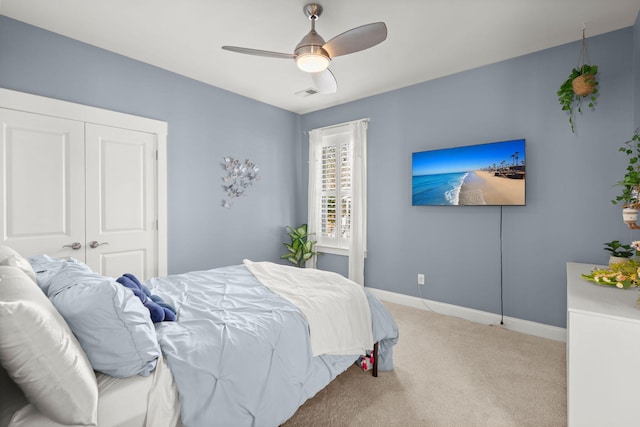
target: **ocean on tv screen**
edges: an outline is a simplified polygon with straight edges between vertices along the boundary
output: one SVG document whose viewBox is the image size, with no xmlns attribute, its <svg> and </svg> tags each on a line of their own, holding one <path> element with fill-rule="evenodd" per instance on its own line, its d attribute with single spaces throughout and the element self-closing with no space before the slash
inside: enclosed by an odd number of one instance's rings
<svg viewBox="0 0 640 427">
<path fill-rule="evenodd" d="M 516 140 L 416 152 L 412 156 L 412 205 L 420 206 L 525 205 L 525 177 L 526 173 L 525 150 L 525 139 Z"/>
</svg>

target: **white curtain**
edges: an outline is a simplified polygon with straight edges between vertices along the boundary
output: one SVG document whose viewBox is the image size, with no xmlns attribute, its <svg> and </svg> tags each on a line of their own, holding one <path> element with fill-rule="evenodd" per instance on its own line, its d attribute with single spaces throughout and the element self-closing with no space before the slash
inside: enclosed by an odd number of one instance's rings
<svg viewBox="0 0 640 427">
<path fill-rule="evenodd" d="M 349 268 L 348 272 L 349 278 L 360 285 L 364 286 L 364 262 L 366 249 L 367 221 L 367 207 L 366 203 L 367 187 L 367 166 L 366 145 L 368 120 L 361 120 L 356 122 L 352 123 L 353 130 L 352 187 L 351 228 L 351 242 L 349 254 Z"/>
<path fill-rule="evenodd" d="M 309 132 L 309 171 L 314 171 L 317 173 L 309 173 L 308 184 L 308 229 L 309 239 L 318 241 L 319 231 L 317 228 L 319 224 L 319 200 L 316 196 L 321 189 L 321 183 L 317 172 L 321 169 L 318 164 L 321 160 L 321 145 L 319 141 L 321 137 L 320 133 L 320 129 L 316 129 Z M 307 261 L 305 265 L 306 268 L 317 268 L 317 256 L 315 255 Z"/>
</svg>

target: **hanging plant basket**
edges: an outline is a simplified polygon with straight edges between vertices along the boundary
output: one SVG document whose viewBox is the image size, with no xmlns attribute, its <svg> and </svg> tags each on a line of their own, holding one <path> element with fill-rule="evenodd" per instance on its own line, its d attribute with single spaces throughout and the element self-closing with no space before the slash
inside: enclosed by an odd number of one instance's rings
<svg viewBox="0 0 640 427">
<path fill-rule="evenodd" d="M 571 126 L 571 130 L 575 133 L 574 118 L 574 109 L 581 113 L 582 111 L 582 102 L 583 98 L 587 98 L 589 102 L 589 108 L 594 108 L 597 96 L 599 94 L 597 77 L 598 69 L 597 65 L 590 65 L 586 43 L 585 32 L 583 27 L 583 34 L 581 51 L 580 56 L 580 65 L 573 69 L 566 81 L 561 86 L 557 93 L 558 98 L 563 110 L 569 112 L 569 122 Z"/>
<path fill-rule="evenodd" d="M 577 96 L 584 97 L 589 95 L 593 93 L 596 88 L 597 83 L 594 74 L 582 74 L 573 79 L 571 83 L 573 91 Z"/>
</svg>

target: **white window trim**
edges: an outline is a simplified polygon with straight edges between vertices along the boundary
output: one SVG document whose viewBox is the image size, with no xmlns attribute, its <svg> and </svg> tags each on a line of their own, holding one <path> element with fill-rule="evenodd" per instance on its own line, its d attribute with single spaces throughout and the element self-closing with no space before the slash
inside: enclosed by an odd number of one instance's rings
<svg viewBox="0 0 640 427">
<path fill-rule="evenodd" d="M 315 246 L 316 251 L 322 253 L 337 255 L 348 256 L 349 254 L 349 249 L 345 248 L 341 248 L 333 246 L 323 245 L 319 244 Z"/>
<path fill-rule="evenodd" d="M 332 246 L 326 246 L 317 244 L 314 248 L 315 251 L 322 253 L 330 254 L 334 255 L 349 256 L 349 249 L 344 248 L 340 248 Z M 365 259 L 367 256 L 367 251 L 365 251 Z"/>
<path fill-rule="evenodd" d="M 366 147 L 368 119 L 355 121 L 309 131 L 309 188 L 308 192 L 309 232 L 316 234 L 313 238 L 317 241 L 316 250 L 320 252 L 349 256 L 349 278 L 364 286 L 364 259 L 366 255 L 366 180 Z M 349 238 L 342 238 L 338 229 L 336 236 L 335 243 L 320 235 L 322 227 L 321 207 L 322 181 L 322 147 L 333 144 L 327 144 L 324 139 L 341 133 L 347 133 L 351 144 L 350 163 L 351 185 L 349 191 L 351 195 L 351 214 L 349 218 Z M 315 256 L 307 266 L 316 267 Z M 336 210 L 340 213 L 341 207 L 338 203 Z M 340 141 L 336 141 L 339 153 Z M 338 193 L 336 197 L 336 201 L 341 201 Z"/>
</svg>

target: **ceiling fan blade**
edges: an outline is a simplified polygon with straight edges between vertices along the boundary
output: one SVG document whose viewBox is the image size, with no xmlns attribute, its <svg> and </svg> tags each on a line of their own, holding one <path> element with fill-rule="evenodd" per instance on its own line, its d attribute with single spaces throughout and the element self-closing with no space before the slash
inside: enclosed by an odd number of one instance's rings
<svg viewBox="0 0 640 427">
<path fill-rule="evenodd" d="M 325 43 L 323 47 L 329 54 L 331 58 L 360 51 L 374 46 L 385 40 L 387 36 L 387 28 L 384 22 L 377 22 L 357 27 L 340 34 Z"/>
<path fill-rule="evenodd" d="M 320 93 L 325 94 L 329 94 L 337 92 L 337 82 L 332 72 L 328 69 L 324 70 L 325 71 L 314 73 L 310 73 L 312 77 L 314 85 Z"/>
<path fill-rule="evenodd" d="M 296 57 L 292 54 L 282 53 L 270 51 L 260 50 L 240 47 L 232 46 L 222 46 L 222 49 L 234 52 L 252 55 L 267 57 L 281 58 L 288 59 L 293 59 Z"/>
</svg>

